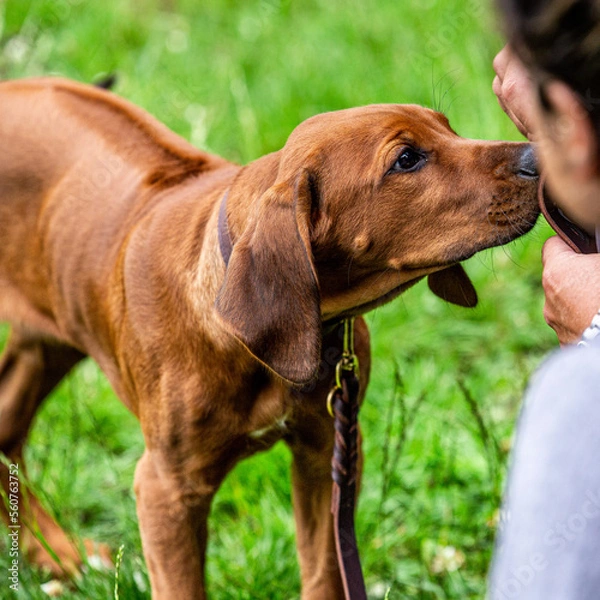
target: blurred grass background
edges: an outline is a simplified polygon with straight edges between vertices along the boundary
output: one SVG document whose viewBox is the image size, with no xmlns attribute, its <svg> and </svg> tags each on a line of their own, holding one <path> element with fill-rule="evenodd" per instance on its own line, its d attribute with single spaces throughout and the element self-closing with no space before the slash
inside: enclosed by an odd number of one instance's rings
<svg viewBox="0 0 600 600">
<path fill-rule="evenodd" d="M 503 43 L 499 23 L 489 4 L 473 0 L 303 0 L 203 0 L 0 0 L 0 75 L 2 79 L 54 73 L 90 83 L 108 73 L 118 73 L 116 92 L 139 104 L 196 145 L 242 163 L 281 147 L 296 124 L 315 113 L 377 102 L 414 102 L 444 111 L 460 135 L 488 139 L 521 139 L 492 94 L 492 59 Z M 483 252 L 465 264 L 480 294 L 480 305 L 473 311 L 446 305 L 420 283 L 397 301 L 368 315 L 375 349 L 372 381 L 361 417 L 367 465 L 356 523 L 370 598 L 466 599 L 483 597 L 513 427 L 527 379 L 556 340 L 543 321 L 539 254 L 549 229 L 540 223 L 530 235 L 506 248 Z M 38 415 L 28 451 L 29 479 L 62 525 L 78 539 L 89 537 L 109 543 L 114 552 L 123 544 L 123 561 L 119 574 L 119 598 L 150 598 L 137 527 L 131 476 L 144 446 L 135 419 L 119 404 L 96 365 L 87 361 L 57 390 Z M 287 450 L 281 445 L 238 466 L 217 496 L 211 517 L 208 574 L 212 597 L 230 599 L 290 599 L 300 597 L 291 508 Z M 115 573 L 89 570 L 81 580 L 64 589 L 63 598 L 113 598 Z M 22 565 L 20 598 L 47 598 L 39 585 L 49 577 Z M 0 570 L 7 568 L 6 536 L 0 536 Z M 0 584 L 0 598 L 13 597 L 5 582 Z M 0 328 L 0 345 L 7 338 L 8 327 Z"/>
</svg>

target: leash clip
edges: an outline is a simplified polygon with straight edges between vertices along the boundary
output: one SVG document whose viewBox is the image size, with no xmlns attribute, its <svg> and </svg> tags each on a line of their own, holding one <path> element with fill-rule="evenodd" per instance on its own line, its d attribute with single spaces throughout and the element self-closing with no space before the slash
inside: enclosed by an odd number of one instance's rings
<svg viewBox="0 0 600 600">
<path fill-rule="evenodd" d="M 336 393 L 343 393 L 343 386 L 342 384 L 343 372 L 351 373 L 359 379 L 359 361 L 357 356 L 354 351 L 354 325 L 355 317 L 351 317 L 343 320 L 344 328 L 343 347 L 342 356 L 336 365 L 336 373 L 335 384 L 331 389 L 327 398 L 327 410 L 331 417 L 335 418 L 333 407 L 333 400 Z"/>
</svg>

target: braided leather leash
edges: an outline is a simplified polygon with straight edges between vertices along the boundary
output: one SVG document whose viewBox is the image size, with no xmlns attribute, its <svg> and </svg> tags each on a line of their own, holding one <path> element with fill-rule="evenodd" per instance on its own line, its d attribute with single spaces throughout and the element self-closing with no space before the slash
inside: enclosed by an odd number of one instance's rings
<svg viewBox="0 0 600 600">
<path fill-rule="evenodd" d="M 335 436 L 332 463 L 332 475 L 333 483 L 331 508 L 334 519 L 334 529 L 338 563 L 342 579 L 346 600 L 366 600 L 367 598 L 355 533 L 354 518 L 357 478 L 359 389 L 358 360 L 354 352 L 354 318 L 344 320 L 344 343 L 342 357 L 336 367 L 336 383 L 329 394 L 327 404 L 329 412 L 334 418 Z"/>
</svg>

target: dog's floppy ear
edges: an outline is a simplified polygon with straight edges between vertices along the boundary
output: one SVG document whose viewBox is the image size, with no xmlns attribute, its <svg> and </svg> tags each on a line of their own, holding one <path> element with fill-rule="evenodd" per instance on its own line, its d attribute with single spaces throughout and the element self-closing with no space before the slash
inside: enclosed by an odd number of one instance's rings
<svg viewBox="0 0 600 600">
<path fill-rule="evenodd" d="M 476 290 L 460 263 L 447 268 L 429 275 L 428 280 L 429 288 L 438 296 L 444 300 L 465 307 L 472 308 L 476 306 L 478 301 Z"/>
<path fill-rule="evenodd" d="M 309 228 L 312 200 L 309 173 L 304 169 L 290 179 L 277 182 L 262 195 L 254 218 L 234 246 L 222 286 L 216 302 L 216 309 L 225 325 L 246 347 L 255 357 L 282 378 L 296 384 L 308 383 L 316 374 L 320 359 L 321 323 L 319 290 L 311 253 Z"/>
</svg>

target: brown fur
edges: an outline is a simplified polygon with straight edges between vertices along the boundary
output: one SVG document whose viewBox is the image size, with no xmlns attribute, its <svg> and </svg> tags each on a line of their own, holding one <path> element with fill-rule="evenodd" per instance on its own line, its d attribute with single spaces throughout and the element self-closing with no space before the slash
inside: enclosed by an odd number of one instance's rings
<svg viewBox="0 0 600 600">
<path fill-rule="evenodd" d="M 341 347 L 337 328 L 328 327 L 344 316 L 358 315 L 393 298 L 426 275 L 436 293 L 459 304 L 473 305 L 477 298 L 458 262 L 484 248 L 504 243 L 529 230 L 536 218 L 535 182 L 516 175 L 523 144 L 464 140 L 452 132 L 444 115 L 416 106 L 379 105 L 319 115 L 299 125 L 282 150 L 242 167 L 195 149 L 140 109 L 106 91 L 55 78 L 0 83 L 0 318 L 11 322 L 13 331 L 0 364 L 0 449 L 14 462 L 23 463 L 22 448 L 36 409 L 61 378 L 86 355 L 99 363 L 121 400 L 139 417 L 147 446 L 136 472 L 135 489 L 143 545 L 155 599 L 204 598 L 203 575 L 207 518 L 212 497 L 228 472 L 240 459 L 284 439 L 292 449 L 294 503 L 304 598 L 341 598 L 343 593 L 335 561 L 330 510 L 332 425 L 324 404 Z M 35 518 L 66 569 L 76 569 L 81 559 L 60 528 L 34 499 L 20 510 L 24 523 Z M 219 251 L 217 222 L 220 200 L 228 189 L 227 221 L 235 247 L 227 268 Z M 389 173 L 401 148 L 409 145 L 427 152 L 427 163 L 415 173 Z M 365 322 L 358 319 L 356 336 L 364 394 L 369 372 L 369 341 Z M 22 536 L 31 560 L 61 572 L 43 547 L 32 536 Z M 3 486 L 7 488 L 7 471 L 1 466 Z"/>
</svg>

